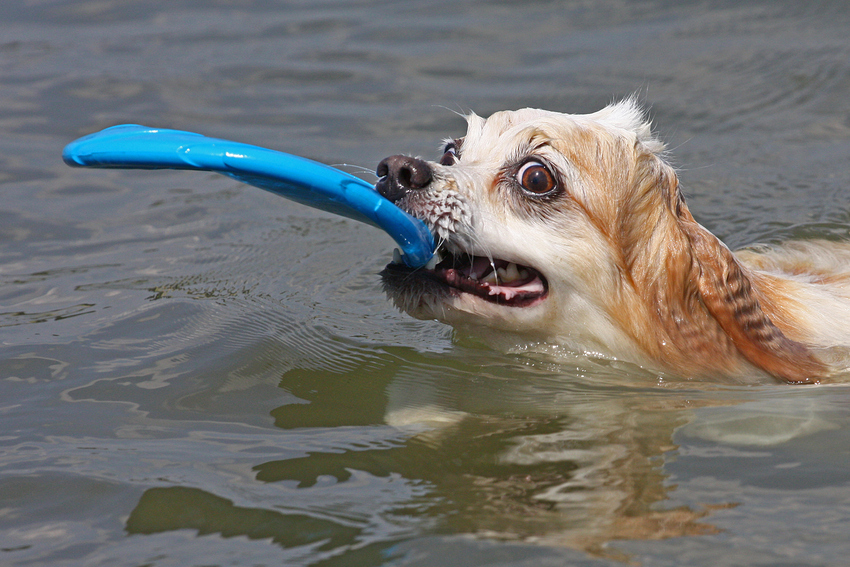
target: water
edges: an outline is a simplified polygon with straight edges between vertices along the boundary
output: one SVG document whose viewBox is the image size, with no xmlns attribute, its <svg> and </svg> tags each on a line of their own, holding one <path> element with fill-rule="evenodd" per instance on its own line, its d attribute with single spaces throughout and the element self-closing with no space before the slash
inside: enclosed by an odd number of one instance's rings
<svg viewBox="0 0 850 567">
<path fill-rule="evenodd" d="M 365 178 L 382 157 L 401 152 L 435 157 L 441 139 L 465 131 L 456 111 L 489 112 L 525 106 L 586 113 L 636 91 L 645 100 L 678 168 L 692 210 L 700 221 L 733 246 L 798 237 L 846 238 L 850 229 L 846 193 L 850 183 L 850 12 L 843 1 L 669 2 L 665 1 L 481 2 L 33 1 L 0 4 L 0 502 L 0 563 L 11 565 L 394 565 L 844 565 L 850 548 L 850 393 L 846 386 L 723 385 L 665 382 L 629 364 L 495 352 L 437 323 L 411 320 L 388 305 L 375 275 L 388 260 L 393 242 L 373 228 L 304 208 L 212 173 L 71 170 L 60 162 L 61 147 L 73 138 L 120 122 L 172 127 L 261 145 L 348 167 Z"/>
</svg>

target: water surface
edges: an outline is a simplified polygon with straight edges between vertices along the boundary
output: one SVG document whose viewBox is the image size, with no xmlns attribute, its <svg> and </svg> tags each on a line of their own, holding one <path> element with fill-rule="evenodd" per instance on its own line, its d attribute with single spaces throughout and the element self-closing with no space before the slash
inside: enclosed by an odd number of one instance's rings
<svg viewBox="0 0 850 567">
<path fill-rule="evenodd" d="M 843 565 L 850 550 L 850 393 L 845 386 L 723 385 L 666 381 L 632 365 L 583 357 L 499 353 L 434 322 L 411 320 L 386 302 L 376 275 L 391 256 L 392 241 L 373 228 L 302 207 L 211 173 L 71 170 L 59 158 L 64 143 L 119 122 L 178 128 L 270 147 L 346 167 L 366 180 L 381 158 L 396 152 L 435 157 L 440 140 L 465 131 L 459 114 L 529 106 L 588 113 L 635 91 L 647 103 L 697 219 L 734 247 L 786 238 L 847 238 L 850 177 L 850 14 L 844 2 L 736 1 L 467 2 L 49 1 L 0 4 L 0 563 L 12 565 L 514 565 Z"/>
</svg>

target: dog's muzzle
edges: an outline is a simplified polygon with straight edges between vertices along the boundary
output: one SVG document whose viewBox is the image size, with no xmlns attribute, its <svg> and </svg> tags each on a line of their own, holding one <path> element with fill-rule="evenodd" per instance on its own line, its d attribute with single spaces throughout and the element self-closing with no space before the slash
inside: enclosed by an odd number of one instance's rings
<svg viewBox="0 0 850 567">
<path fill-rule="evenodd" d="M 375 185 L 376 191 L 387 199 L 394 203 L 398 201 L 412 191 L 424 189 L 432 182 L 432 170 L 426 161 L 417 158 L 400 155 L 395 155 L 384 159 L 378 164 L 376 173 L 379 178 Z"/>
</svg>

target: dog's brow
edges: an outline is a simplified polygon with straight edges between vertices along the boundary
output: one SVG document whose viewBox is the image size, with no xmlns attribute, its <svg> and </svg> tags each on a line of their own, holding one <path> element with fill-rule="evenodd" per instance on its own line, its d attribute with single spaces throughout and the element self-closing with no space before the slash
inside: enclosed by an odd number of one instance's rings
<svg viewBox="0 0 850 567">
<path fill-rule="evenodd" d="M 541 148 L 549 146 L 548 139 L 536 141 L 533 136 L 527 140 L 522 142 L 512 149 L 506 160 L 506 167 L 515 167 L 519 162 L 523 161 L 534 153 L 538 152 Z"/>
</svg>

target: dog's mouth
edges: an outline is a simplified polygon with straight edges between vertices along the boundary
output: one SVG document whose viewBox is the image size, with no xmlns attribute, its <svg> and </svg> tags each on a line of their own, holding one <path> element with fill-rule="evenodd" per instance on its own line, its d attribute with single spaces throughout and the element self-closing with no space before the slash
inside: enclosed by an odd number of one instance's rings
<svg viewBox="0 0 850 567">
<path fill-rule="evenodd" d="M 543 301 L 548 293 L 548 284 L 544 276 L 534 268 L 506 260 L 462 253 L 451 253 L 441 247 L 426 267 L 413 270 L 404 264 L 398 251 L 395 251 L 393 262 L 388 265 L 383 273 L 386 287 L 392 279 L 395 287 L 409 287 L 416 283 L 421 285 L 423 278 L 441 287 L 443 291 L 469 294 L 491 303 L 511 307 L 530 307 Z"/>
</svg>

